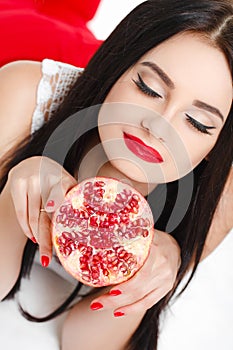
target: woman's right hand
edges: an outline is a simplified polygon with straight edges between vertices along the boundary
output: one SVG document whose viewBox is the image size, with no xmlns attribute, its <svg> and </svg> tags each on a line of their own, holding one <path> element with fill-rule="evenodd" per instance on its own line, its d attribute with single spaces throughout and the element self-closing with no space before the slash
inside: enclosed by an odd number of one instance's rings
<svg viewBox="0 0 233 350">
<path fill-rule="evenodd" d="M 25 235 L 39 245 L 39 249 L 41 258 L 41 262 L 43 266 L 47 266 L 51 260 L 52 256 L 52 242 L 50 228 L 50 216 L 63 201 L 65 195 L 77 182 L 60 164 L 46 157 L 36 156 L 25 160 L 16 165 L 9 173 L 7 186 L 9 186 L 12 199 L 18 221 Z M 39 211 L 42 207 L 47 211 Z"/>
</svg>

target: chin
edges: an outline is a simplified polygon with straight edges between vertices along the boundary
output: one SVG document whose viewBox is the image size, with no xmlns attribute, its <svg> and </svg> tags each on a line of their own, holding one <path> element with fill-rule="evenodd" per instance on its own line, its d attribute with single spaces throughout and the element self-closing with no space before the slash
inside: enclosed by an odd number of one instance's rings
<svg viewBox="0 0 233 350">
<path fill-rule="evenodd" d="M 141 169 L 136 165 L 131 163 L 130 162 L 125 160 L 120 159 L 118 160 L 113 160 L 112 159 L 111 164 L 117 177 L 120 178 L 120 177 L 126 181 L 131 182 L 148 183 L 148 181 L 147 174 Z"/>
<path fill-rule="evenodd" d="M 132 185 L 132 186 L 137 184 L 135 183 L 142 184 L 158 184 L 158 180 L 162 183 L 166 182 L 164 177 L 160 170 L 156 172 L 156 174 L 160 174 L 160 176 L 155 176 L 155 172 L 155 171 L 149 171 L 143 167 L 125 160 L 120 159 L 118 160 L 112 160 L 111 163 L 114 169 L 114 174 L 116 174 L 118 179 L 122 179 L 122 181 L 127 182 L 127 183 Z"/>
</svg>

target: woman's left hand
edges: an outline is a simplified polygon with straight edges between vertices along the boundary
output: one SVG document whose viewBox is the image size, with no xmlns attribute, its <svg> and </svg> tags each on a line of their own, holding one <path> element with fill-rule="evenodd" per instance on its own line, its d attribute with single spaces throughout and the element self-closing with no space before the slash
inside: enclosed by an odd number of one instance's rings
<svg viewBox="0 0 233 350">
<path fill-rule="evenodd" d="M 115 316 L 122 316 L 133 313 L 140 313 L 150 308 L 161 299 L 173 288 L 180 263 L 180 249 L 174 238 L 170 235 L 161 231 L 155 230 L 154 240 L 153 241 L 148 258 L 140 270 L 129 280 L 118 285 L 112 286 L 108 294 L 102 295 L 92 301 L 91 305 L 92 305 L 97 302 L 102 304 L 104 309 L 113 309 Z"/>
</svg>

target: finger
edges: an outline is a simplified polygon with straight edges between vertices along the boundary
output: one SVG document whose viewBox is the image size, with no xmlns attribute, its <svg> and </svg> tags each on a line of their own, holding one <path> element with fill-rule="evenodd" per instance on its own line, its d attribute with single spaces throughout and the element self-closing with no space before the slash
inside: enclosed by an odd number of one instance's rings
<svg viewBox="0 0 233 350">
<path fill-rule="evenodd" d="M 33 238 L 33 236 L 28 220 L 28 210 L 27 185 L 26 181 L 22 180 L 23 179 L 19 179 L 16 181 L 12 181 L 10 189 L 14 207 L 17 219 L 25 235 L 31 239 Z"/>
<path fill-rule="evenodd" d="M 123 283 L 113 287 L 109 291 L 109 293 L 103 294 L 91 302 L 94 303 L 99 303 L 104 305 L 105 309 L 113 309 L 125 306 L 130 304 L 135 303 L 139 300 L 143 299 L 146 295 L 152 292 L 156 288 L 160 288 L 161 284 L 155 280 L 156 281 L 148 281 L 148 283 L 142 283 L 143 279 L 139 277 L 139 279 L 135 278 L 135 282 L 129 286 L 129 281 Z M 143 287 L 144 284 L 147 287 Z M 140 288 L 137 287 L 140 285 Z"/>
<path fill-rule="evenodd" d="M 38 178 L 32 177 L 29 179 L 28 192 L 28 196 L 27 194 L 28 200 L 28 219 L 30 228 L 32 233 L 34 237 L 38 240 L 38 234 L 39 218 L 41 203 L 41 196 L 39 183 Z"/>
<path fill-rule="evenodd" d="M 155 256 L 154 247 L 152 247 L 150 256 L 148 258 L 145 263 L 137 273 L 133 277 L 126 281 L 122 283 L 111 288 L 109 295 L 104 295 L 94 301 L 104 304 L 106 308 L 112 308 L 116 307 L 123 306 L 135 303 L 139 300 L 143 299 L 146 295 L 150 294 L 154 290 L 159 290 L 162 286 L 166 294 L 172 289 L 174 282 L 173 275 L 168 267 L 162 263 L 162 267 L 158 265 L 160 265 L 162 258 L 157 262 L 153 261 Z"/>
<path fill-rule="evenodd" d="M 52 240 L 50 226 L 51 228 L 51 223 L 50 218 L 47 212 L 43 211 L 41 211 L 39 217 L 39 232 L 38 230 L 39 235 L 38 239 L 39 243 L 39 247 L 41 263 L 44 267 L 48 266 L 52 258 Z"/>
<path fill-rule="evenodd" d="M 115 317 L 118 317 L 126 315 L 135 314 L 143 312 L 151 308 L 152 307 L 164 297 L 167 293 L 167 289 L 162 288 L 158 288 L 141 299 L 134 303 L 114 309 L 113 313 Z"/>
<path fill-rule="evenodd" d="M 109 293 L 110 296 L 117 296 L 117 298 L 122 300 L 126 304 L 130 303 L 135 302 L 154 290 L 155 289 L 160 287 L 164 285 L 165 279 L 164 275 L 166 275 L 166 270 L 160 270 L 154 271 L 152 263 L 150 264 L 146 261 L 144 265 L 139 269 L 135 275 L 128 280 L 112 287 Z"/>
<path fill-rule="evenodd" d="M 94 300 L 94 302 L 98 302 L 104 305 L 106 309 L 115 308 L 135 303 L 139 300 L 143 299 L 147 295 L 151 293 L 155 290 L 159 290 L 163 287 L 164 292 L 167 293 L 172 289 L 173 285 L 170 280 L 166 278 L 167 274 L 166 268 L 163 272 L 160 271 L 152 277 L 147 270 L 143 271 L 139 271 L 129 280 L 118 285 L 112 286 L 108 294 L 102 295 Z"/>
<path fill-rule="evenodd" d="M 64 198 L 68 191 L 77 184 L 76 180 L 74 178 L 70 177 L 66 177 L 52 187 L 48 196 L 45 206 L 47 212 L 54 212 L 61 204 L 64 200 Z"/>
</svg>

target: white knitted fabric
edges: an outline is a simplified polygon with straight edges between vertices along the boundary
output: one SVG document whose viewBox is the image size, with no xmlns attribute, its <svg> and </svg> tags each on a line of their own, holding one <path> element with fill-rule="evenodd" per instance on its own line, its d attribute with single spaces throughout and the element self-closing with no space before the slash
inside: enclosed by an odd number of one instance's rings
<svg viewBox="0 0 233 350">
<path fill-rule="evenodd" d="M 47 59 L 42 60 L 42 77 L 38 85 L 36 107 L 32 116 L 31 133 L 32 134 L 36 131 L 43 125 L 45 121 L 49 119 L 53 113 L 63 101 L 66 96 L 77 79 L 82 73 L 83 69 L 67 64 Z"/>
</svg>

